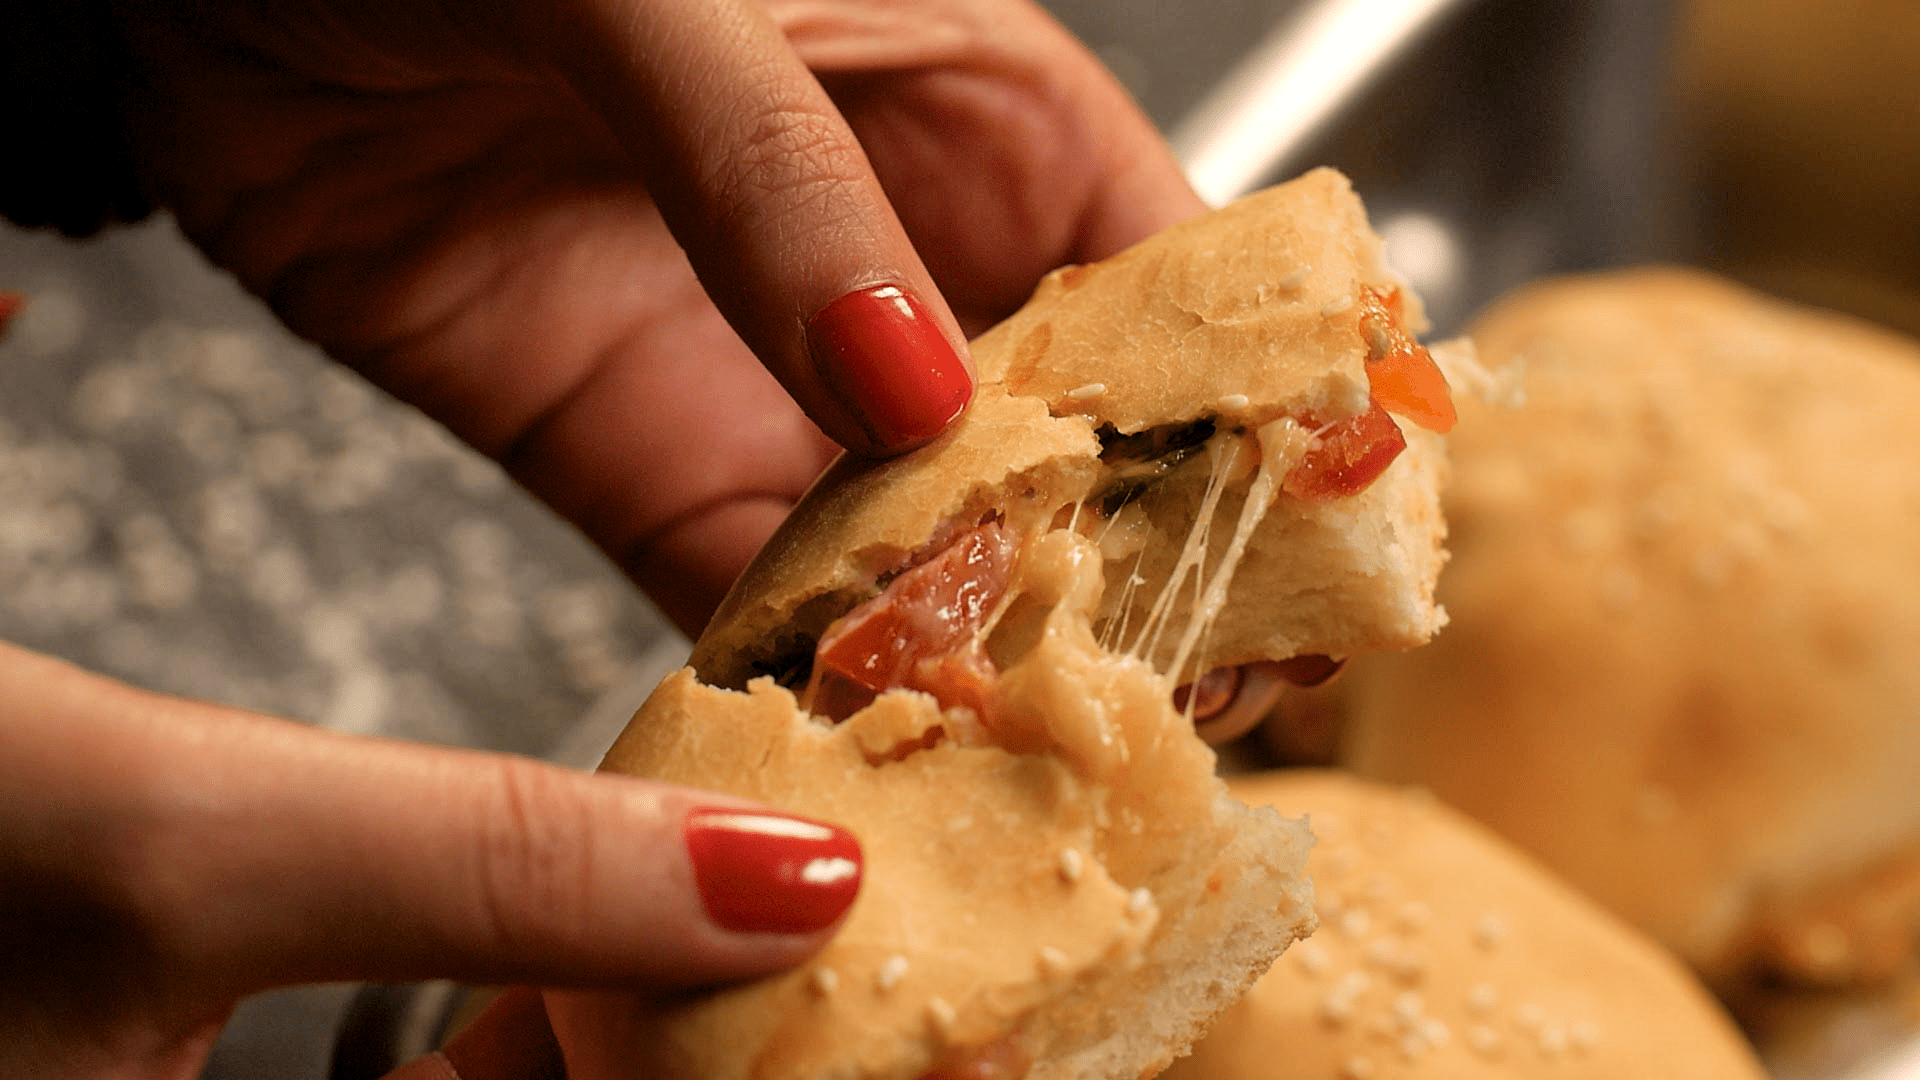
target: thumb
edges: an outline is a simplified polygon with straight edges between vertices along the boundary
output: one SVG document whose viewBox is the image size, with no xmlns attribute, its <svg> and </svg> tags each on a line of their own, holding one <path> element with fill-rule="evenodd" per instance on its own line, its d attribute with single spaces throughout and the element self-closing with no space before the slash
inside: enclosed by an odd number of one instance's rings
<svg viewBox="0 0 1920 1080">
<path fill-rule="evenodd" d="M 571 0 L 560 5 L 532 4 L 540 24 L 522 39 L 555 41 L 551 60 L 597 108 L 646 169 L 650 190 L 712 300 L 739 334 L 816 422 L 845 447 L 870 454 L 897 453 L 932 438 L 963 409 L 973 390 L 963 335 L 897 218 L 852 130 L 764 10 L 747 0 Z"/>
<path fill-rule="evenodd" d="M 42 790 L 49 798 L 0 802 L 13 819 L 1 832 L 0 859 L 70 860 L 54 871 L 67 881 L 91 878 L 92 894 L 131 898 L 155 952 L 209 992 L 240 993 L 291 982 L 449 978 L 480 983 L 607 984 L 661 991 L 757 975 L 796 963 L 823 944 L 858 892 L 862 857 L 845 831 L 716 795 L 629 778 L 578 773 L 531 760 L 340 735 L 249 713 L 137 691 L 18 650 L 0 651 L 0 793 Z"/>
</svg>

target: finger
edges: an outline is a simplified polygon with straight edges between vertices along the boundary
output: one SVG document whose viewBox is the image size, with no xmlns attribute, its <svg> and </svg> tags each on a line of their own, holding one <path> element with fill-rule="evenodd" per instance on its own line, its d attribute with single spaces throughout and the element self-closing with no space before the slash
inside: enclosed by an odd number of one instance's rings
<svg viewBox="0 0 1920 1080">
<path fill-rule="evenodd" d="M 889 0 L 853 0 L 835 5 L 830 19 L 808 0 L 771 0 L 767 7 L 800 56 L 842 104 L 910 235 L 923 240 L 922 254 L 964 327 L 975 333 L 1005 316 L 1025 300 L 1041 275 L 1065 263 L 1096 261 L 1205 210 L 1159 132 L 1105 66 L 1047 12 L 1025 0 L 944 0 L 940 3 L 903 5 Z"/>
<path fill-rule="evenodd" d="M 452 1037 L 442 1052 L 461 1080 L 565 1080 L 564 1061 L 548 1020 L 543 1000 L 538 990 L 521 987 L 506 990 L 466 1027 Z"/>
<path fill-rule="evenodd" d="M 929 440 L 960 412 L 973 391 L 963 336 L 888 202 L 862 149 L 837 109 L 759 6 L 746 0 L 576 0 L 558 7 L 536 4 L 537 40 L 554 41 L 549 60 L 593 103 L 647 171 L 650 189 L 713 301 L 738 333 L 824 430 L 851 450 L 893 454 Z"/>
<path fill-rule="evenodd" d="M 146 694 L 10 647 L 0 647 L 0 795 L 1 864 L 40 867 L 33 880 L 58 879 L 128 910 L 162 965 L 213 993 L 239 993 L 290 982 L 448 978 L 491 984 L 608 985 L 668 990 L 761 974 L 799 961 L 825 942 L 859 885 L 860 850 L 847 833 L 715 795 L 626 778 L 582 774 L 523 759 L 345 736 L 215 706 Z"/>
</svg>

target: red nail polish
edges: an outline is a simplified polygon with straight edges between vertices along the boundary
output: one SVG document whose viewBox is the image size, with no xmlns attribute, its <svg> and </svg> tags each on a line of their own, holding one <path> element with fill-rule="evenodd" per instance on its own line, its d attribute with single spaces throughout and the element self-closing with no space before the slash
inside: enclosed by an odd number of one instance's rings
<svg viewBox="0 0 1920 1080">
<path fill-rule="evenodd" d="M 933 439 L 966 407 L 974 388 L 964 363 L 915 295 L 896 285 L 879 285 L 851 292 L 832 302 L 812 319 L 807 328 L 807 345 L 817 370 L 862 423 L 880 451 L 901 452 Z"/>
<path fill-rule="evenodd" d="M 763 811 L 700 807 L 689 812 L 682 828 L 699 890 L 710 918 L 721 927 L 736 932 L 809 933 L 828 928 L 846 912 L 859 890 L 863 866 L 859 842 L 846 830 L 797 817 Z"/>
</svg>

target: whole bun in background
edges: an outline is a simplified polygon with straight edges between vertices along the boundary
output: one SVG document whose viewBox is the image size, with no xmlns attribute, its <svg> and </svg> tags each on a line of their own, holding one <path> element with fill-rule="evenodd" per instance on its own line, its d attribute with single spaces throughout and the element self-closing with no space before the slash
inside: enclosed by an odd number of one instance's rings
<svg viewBox="0 0 1920 1080">
<path fill-rule="evenodd" d="M 1322 770 L 1285 770 L 1232 778 L 1231 789 L 1241 799 L 1307 818 L 1318 839 L 1307 869 L 1318 895 L 1321 929 L 1285 955 L 1192 1051 L 1163 1075 L 1168 1080 L 1548 1080 L 1759 1080 L 1764 1074 L 1741 1036 L 1694 977 L 1655 943 L 1599 908 L 1490 831 L 1427 795 Z"/>
<path fill-rule="evenodd" d="M 1920 907 L 1920 344 L 1835 315 L 1784 304 L 1698 273 L 1651 269 L 1553 281 L 1522 290 L 1485 313 L 1472 332 L 1496 384 L 1489 403 L 1464 398 L 1450 448 L 1455 477 L 1444 499 L 1454 559 L 1439 591 L 1453 622 L 1427 650 L 1356 661 L 1336 691 L 1338 761 L 1369 776 L 1421 785 L 1495 828 L 1725 987 L 1763 972 L 1820 985 L 1883 981 L 1913 964 Z"/>
</svg>

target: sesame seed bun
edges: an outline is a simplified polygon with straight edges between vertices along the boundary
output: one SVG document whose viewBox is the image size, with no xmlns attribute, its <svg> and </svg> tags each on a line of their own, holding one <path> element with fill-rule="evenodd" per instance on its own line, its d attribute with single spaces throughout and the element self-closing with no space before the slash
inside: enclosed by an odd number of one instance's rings
<svg viewBox="0 0 1920 1080">
<path fill-rule="evenodd" d="M 1486 828 L 1417 791 L 1389 787 L 1335 772 L 1301 770 L 1236 777 L 1230 784 L 1237 797 L 1309 819 L 1317 840 L 1308 868 L 1319 897 L 1321 928 L 1282 959 L 1165 1078 L 1178 1080 L 1351 1080 L 1545 1078 L 1560 1080 L 1758 1080 L 1764 1073 L 1734 1027 L 1687 970 L 1652 942 L 1568 887 Z"/>
<path fill-rule="evenodd" d="M 1445 498 L 1455 560 L 1440 591 L 1454 623 L 1431 647 L 1412 655 L 1355 662 L 1346 674 L 1342 764 L 1377 778 L 1423 784 L 1506 835 L 1724 986 L 1765 971 L 1826 984 L 1885 980 L 1913 963 L 1920 920 L 1920 553 L 1920 343 L 1840 317 L 1778 302 L 1696 272 L 1643 270 L 1542 283 L 1496 305 L 1473 330 L 1488 369 L 1520 375 L 1502 402 L 1464 401 L 1450 450 L 1457 475 Z"/>
<path fill-rule="evenodd" d="M 1439 563 L 1439 438 L 1415 430 L 1387 470 L 1357 493 L 1309 501 L 1272 485 L 1316 445 L 1299 418 L 1331 422 L 1370 410 L 1366 349 L 1355 309 L 1362 289 L 1391 282 L 1346 180 L 1324 171 L 1165 233 L 1105 263 L 1053 275 L 1026 308 L 975 344 L 982 385 L 968 413 L 934 444 L 889 463 L 842 461 L 817 485 L 743 578 L 695 650 L 692 666 L 663 683 L 609 754 L 603 767 L 743 795 L 850 827 L 867 851 L 863 890 L 838 937 L 804 967 L 674 1004 L 601 1025 L 607 998 L 554 996 L 553 1020 L 578 1076 L 628 1074 L 708 1080 L 956 1075 L 983 1056 L 1018 1059 L 1031 1079 L 1150 1076 L 1180 1052 L 1311 923 L 1304 828 L 1229 799 L 1191 719 L 1171 704 L 1179 674 L 1250 658 L 1416 644 L 1440 622 L 1430 598 Z M 858 605 L 891 603 L 899 583 L 984 529 L 1000 530 L 1018 547 L 1003 599 L 972 639 L 992 662 L 990 706 L 959 706 L 913 689 L 888 689 L 835 724 L 802 707 L 820 638 Z M 1230 612 L 1256 601 L 1269 620 L 1190 619 L 1200 589 L 1163 589 L 1170 603 L 1156 616 L 1114 598 L 1161 592 L 1175 552 L 1191 551 Z M 1145 430 L 1144 457 L 1123 466 L 1103 450 Z M 1214 542 L 1193 547 L 1196 521 L 1212 522 Z M 1195 441 L 1167 452 L 1159 436 Z"/>
</svg>

